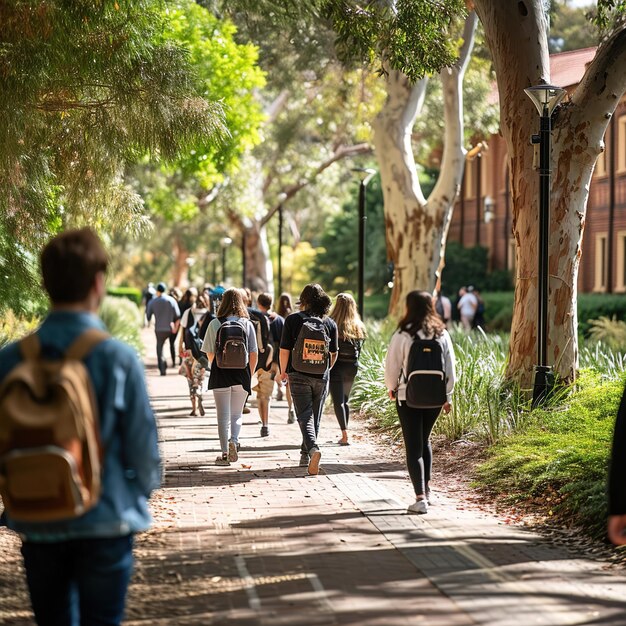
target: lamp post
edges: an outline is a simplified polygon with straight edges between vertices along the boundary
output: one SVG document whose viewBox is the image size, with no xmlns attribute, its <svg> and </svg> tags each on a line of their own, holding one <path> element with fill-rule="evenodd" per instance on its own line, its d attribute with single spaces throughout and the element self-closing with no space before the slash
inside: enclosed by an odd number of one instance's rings
<svg viewBox="0 0 626 626">
<path fill-rule="evenodd" d="M 549 245 L 550 195 L 551 177 L 550 160 L 551 118 L 553 111 L 567 93 L 564 89 L 550 85 L 538 85 L 524 90 L 534 103 L 540 115 L 540 133 L 531 135 L 531 143 L 539 145 L 540 158 L 539 163 L 540 186 L 539 207 L 538 270 L 538 288 L 537 361 L 535 371 L 532 407 L 540 406 L 545 400 L 553 383 L 554 375 L 547 361 L 548 301 L 548 267 Z"/>
<path fill-rule="evenodd" d="M 358 212 L 359 220 L 358 243 L 358 294 L 357 301 L 359 314 L 362 320 L 364 316 L 364 280 L 365 258 L 365 239 L 366 231 L 365 194 L 367 184 L 376 173 L 375 169 L 367 168 L 353 168 L 352 171 L 356 173 L 360 178 Z"/>
<path fill-rule="evenodd" d="M 287 198 L 287 194 L 283 192 L 278 195 L 279 206 L 278 207 L 278 253 L 277 274 L 278 272 L 277 281 L 277 287 L 278 297 L 282 292 L 282 266 L 283 222 L 283 203 Z"/>
<path fill-rule="evenodd" d="M 226 281 L 226 251 L 228 247 L 232 244 L 232 239 L 229 237 L 224 237 L 219 241 L 222 249 L 222 284 L 225 285 Z"/>
</svg>

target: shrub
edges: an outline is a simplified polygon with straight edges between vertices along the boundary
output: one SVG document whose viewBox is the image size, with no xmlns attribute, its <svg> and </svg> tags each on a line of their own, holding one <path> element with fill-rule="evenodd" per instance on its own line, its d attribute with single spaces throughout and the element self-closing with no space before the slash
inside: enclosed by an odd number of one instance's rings
<svg viewBox="0 0 626 626">
<path fill-rule="evenodd" d="M 626 323 L 622 321 L 618 321 L 615 317 L 611 319 L 603 316 L 596 320 L 591 320 L 588 333 L 590 338 L 596 341 L 601 342 L 613 350 L 626 350 Z"/>
<path fill-rule="evenodd" d="M 124 298 L 110 297 L 105 297 L 100 309 L 99 314 L 111 335 L 135 348 L 139 354 L 143 354 L 143 345 L 141 337 L 142 316 L 136 304 L 129 300 Z"/>
<path fill-rule="evenodd" d="M 3 315 L 0 324 L 0 347 L 6 344 L 19 339 L 36 329 L 40 323 L 40 319 L 36 317 L 29 318 L 19 317 L 11 310 L 7 310 Z"/>
<path fill-rule="evenodd" d="M 549 411 L 536 410 L 529 415 L 525 428 L 498 442 L 490 451 L 490 459 L 477 468 L 478 484 L 499 495 L 506 495 L 509 500 L 518 501 L 530 498 L 543 501 L 550 513 L 581 525 L 593 535 L 599 537 L 603 536 L 606 516 L 606 478 L 614 421 L 624 385 L 623 379 L 605 381 L 599 373 L 587 371 L 583 373 L 575 389 L 565 402 Z"/>
<path fill-rule="evenodd" d="M 587 337 L 590 327 L 591 321 L 602 317 L 622 319 L 626 319 L 626 294 L 591 294 L 585 293 L 578 296 L 578 311 L 579 333 Z"/>
<path fill-rule="evenodd" d="M 107 290 L 107 294 L 110 296 L 120 298 L 126 298 L 132 301 L 138 306 L 140 306 L 142 302 L 142 291 L 136 288 L 128 287 L 109 287 Z"/>
</svg>

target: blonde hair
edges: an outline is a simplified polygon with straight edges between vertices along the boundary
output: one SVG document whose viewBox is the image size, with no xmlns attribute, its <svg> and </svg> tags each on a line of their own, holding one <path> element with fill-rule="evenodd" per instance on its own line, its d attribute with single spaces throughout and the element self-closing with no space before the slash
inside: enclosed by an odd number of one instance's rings
<svg viewBox="0 0 626 626">
<path fill-rule="evenodd" d="M 223 293 L 221 302 L 217 313 L 217 317 L 223 317 L 234 316 L 242 318 L 249 318 L 249 316 L 246 305 L 244 301 L 244 295 L 240 289 L 230 288 Z"/>
<path fill-rule="evenodd" d="M 336 296 L 335 305 L 329 316 L 337 323 L 339 337 L 346 339 L 363 339 L 367 336 L 365 326 L 359 316 L 354 298 L 349 293 L 340 293 Z"/>
</svg>

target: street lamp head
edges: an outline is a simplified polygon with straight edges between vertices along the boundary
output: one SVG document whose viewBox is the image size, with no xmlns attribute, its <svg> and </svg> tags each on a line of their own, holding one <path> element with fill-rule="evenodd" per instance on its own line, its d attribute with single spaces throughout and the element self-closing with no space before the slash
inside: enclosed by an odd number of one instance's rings
<svg viewBox="0 0 626 626">
<path fill-rule="evenodd" d="M 356 173 L 359 177 L 362 184 L 366 185 L 377 172 L 371 168 L 352 168 L 352 171 Z"/>
<path fill-rule="evenodd" d="M 551 116 L 552 112 L 565 96 L 567 91 L 559 87 L 551 85 L 538 85 L 524 89 L 525 93 L 528 95 L 535 105 L 538 111 L 540 116 Z"/>
<path fill-rule="evenodd" d="M 232 239 L 229 237 L 224 237 L 220 240 L 220 244 L 222 248 L 226 248 L 232 244 Z"/>
<path fill-rule="evenodd" d="M 487 195 L 483 200 L 484 208 L 484 223 L 489 224 L 493 220 L 494 214 L 495 201 L 491 196 Z"/>
</svg>

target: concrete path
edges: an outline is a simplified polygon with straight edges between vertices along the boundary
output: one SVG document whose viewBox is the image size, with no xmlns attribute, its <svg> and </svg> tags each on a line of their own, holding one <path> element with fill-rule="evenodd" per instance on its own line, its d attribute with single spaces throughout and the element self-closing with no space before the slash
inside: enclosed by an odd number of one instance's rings
<svg viewBox="0 0 626 626">
<path fill-rule="evenodd" d="M 270 437 L 261 438 L 256 409 L 245 416 L 240 461 L 226 468 L 213 464 L 219 451 L 215 413 L 211 394 L 204 395 L 209 409 L 204 417 L 190 417 L 186 381 L 171 368 L 163 378 L 157 374 L 152 331 L 145 331 L 147 378 L 160 429 L 161 447 L 165 462 L 165 482 L 152 501 L 155 528 L 137 538 L 137 568 L 129 593 L 126 624 L 163 626 L 212 625 L 265 626 L 462 626 L 471 624 L 488 626 L 581 625 L 626 626 L 626 573 L 553 546 L 533 533 L 467 506 L 460 500 L 441 494 L 426 516 L 406 515 L 406 507 L 412 500 L 412 491 L 405 468 L 387 448 L 377 444 L 357 420 L 352 426 L 352 446 L 338 447 L 339 432 L 334 416 L 326 414 L 321 428 L 322 458 L 320 475 L 311 478 L 298 466 L 300 438 L 298 424 L 287 424 L 287 402 L 272 403 Z M 0 624 L 33 625 L 20 569 L 19 543 L 7 530 L 0 530 Z"/>
</svg>

